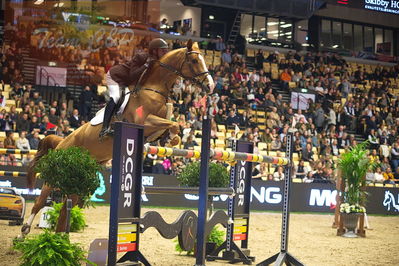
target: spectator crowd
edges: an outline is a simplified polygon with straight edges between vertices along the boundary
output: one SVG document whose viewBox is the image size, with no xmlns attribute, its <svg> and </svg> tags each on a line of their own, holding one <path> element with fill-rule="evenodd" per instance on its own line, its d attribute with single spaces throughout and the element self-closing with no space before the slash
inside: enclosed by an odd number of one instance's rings
<svg viewBox="0 0 399 266">
<path fill-rule="evenodd" d="M 282 54 L 277 52 L 266 54 L 260 50 L 254 57 L 254 62 L 237 52 L 234 46 L 227 46 L 219 39 L 213 43 L 215 50 L 221 51 L 220 56 L 208 66 L 216 85 L 214 93 L 210 98 L 209 115 L 212 119 L 211 139 L 225 141 L 223 146 L 228 147 L 230 141 L 236 138 L 252 142 L 256 145 L 256 152 L 284 154 L 286 147 L 286 136 L 291 131 L 294 135 L 294 156 L 296 160 L 294 176 L 308 182 L 329 182 L 335 179 L 336 159 L 341 153 L 361 140 L 369 140 L 370 158 L 380 163 L 372 173 L 367 173 L 368 182 L 396 183 L 399 178 L 399 101 L 394 91 L 398 83 L 399 66 L 387 67 L 378 65 L 374 67 L 359 66 L 355 68 L 338 55 L 329 53 L 293 52 Z M 21 55 L 22 44 L 29 43 L 33 51 L 46 59 L 64 62 L 90 73 L 92 85 L 101 85 L 109 68 L 130 59 L 136 53 L 144 52 L 150 38 L 137 36 L 120 45 L 110 46 L 104 45 L 107 36 L 93 44 L 97 49 L 91 50 L 86 46 L 41 48 L 32 44 L 32 27 L 28 25 L 22 28 L 15 29 L 14 39 L 3 45 L 0 57 L 2 69 L 0 79 L 4 89 L 6 83 L 12 87 L 9 93 L 0 92 L 0 132 L 6 132 L 4 141 L 0 141 L 0 148 L 37 149 L 40 136 L 51 134 L 66 136 L 90 119 L 91 111 L 81 107 L 89 106 L 94 96 L 91 87 L 86 87 L 79 102 L 72 109 L 63 101 L 46 102 L 32 84 L 27 84 L 22 73 L 23 59 Z M 181 130 L 182 146 L 187 149 L 195 149 L 199 141 L 202 124 L 201 110 L 204 106 L 204 95 L 200 89 L 186 80 L 177 79 L 173 87 L 171 98 L 174 105 L 173 120 L 179 123 Z M 164 160 L 148 155 L 144 162 L 144 170 L 159 173 L 179 173 L 186 163 L 185 159 L 168 158 Z M 271 180 L 281 180 L 285 178 L 283 168 L 260 163 L 254 168 L 253 177 Z M 315 95 L 314 100 L 308 99 L 305 108 L 299 109 L 284 100 L 284 96 L 298 89 L 306 89 L 309 94 Z M 11 155 L 3 155 L 0 159 L 1 164 L 16 164 L 16 158 Z M 6 110 L 5 106 L 6 100 L 15 100 L 15 105 Z M 171 48 L 182 47 L 181 41 L 173 41 Z M 37 35 L 36 44 L 45 36 Z M 221 137 L 221 130 L 228 134 Z"/>
</svg>

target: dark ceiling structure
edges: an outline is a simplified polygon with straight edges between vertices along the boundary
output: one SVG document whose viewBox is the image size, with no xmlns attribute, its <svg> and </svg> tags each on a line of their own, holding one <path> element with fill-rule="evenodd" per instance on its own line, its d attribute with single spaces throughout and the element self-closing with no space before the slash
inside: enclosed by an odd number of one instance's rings
<svg viewBox="0 0 399 266">
<path fill-rule="evenodd" d="M 279 17 L 287 17 L 299 19 L 308 19 L 319 9 L 325 7 L 325 1 L 317 0 L 182 0 L 182 4 L 196 7 L 211 6 L 220 7 L 239 10 L 243 12 L 252 13 L 256 15 L 263 15 Z"/>
</svg>

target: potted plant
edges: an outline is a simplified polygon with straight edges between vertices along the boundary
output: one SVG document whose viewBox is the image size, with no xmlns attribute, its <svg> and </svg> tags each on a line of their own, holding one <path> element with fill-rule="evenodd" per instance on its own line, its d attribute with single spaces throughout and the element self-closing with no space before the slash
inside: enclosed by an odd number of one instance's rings
<svg viewBox="0 0 399 266">
<path fill-rule="evenodd" d="M 14 240 L 14 249 L 22 252 L 21 261 L 21 265 L 26 266 L 48 265 L 71 266 L 78 266 L 84 264 L 96 265 L 95 264 L 86 259 L 86 253 L 83 248 L 76 244 L 70 242 L 69 235 L 64 233 L 52 233 L 48 230 L 45 230 L 44 233 L 37 235 L 32 235 L 27 238 Z"/>
<path fill-rule="evenodd" d="M 220 163 L 215 163 L 211 162 L 209 165 L 209 187 L 227 187 L 229 184 L 229 174 L 226 167 Z M 193 162 L 187 165 L 177 177 L 177 178 L 182 186 L 199 187 L 200 162 L 196 161 L 198 162 Z M 211 254 L 214 249 L 224 241 L 224 232 L 214 227 L 211 232 L 207 239 L 208 240 L 206 250 L 206 254 Z M 209 218 L 213 213 L 213 196 L 208 196 Z M 176 250 L 179 251 L 181 250 L 177 243 Z"/>
<path fill-rule="evenodd" d="M 358 237 L 355 233 L 359 216 L 363 214 L 366 210 L 365 207 L 367 193 L 363 188 L 366 184 L 366 173 L 375 167 L 375 163 L 368 156 L 367 141 L 350 148 L 347 152 L 342 154 L 338 162 L 338 166 L 341 172 L 343 182 L 345 186 L 345 190 L 342 193 L 342 201 L 340 207 L 341 216 L 347 231 L 344 235 L 346 237 Z"/>
<path fill-rule="evenodd" d="M 78 232 L 83 230 L 86 226 L 85 215 L 84 217 L 83 209 L 78 206 L 74 206 L 71 210 L 70 223 L 70 232 Z M 54 231 L 56 228 L 57 224 L 63 205 L 63 203 L 53 203 L 52 209 L 48 210 L 47 213 L 48 216 L 47 221 L 50 226 L 50 230 Z"/>
<path fill-rule="evenodd" d="M 22 251 L 22 265 L 30 266 L 39 265 L 81 265 L 85 263 L 93 264 L 89 261 L 85 259 L 85 251 L 78 245 L 70 242 L 69 235 L 64 233 L 66 228 L 66 210 L 65 203 L 67 198 L 73 195 L 82 199 L 82 202 L 87 202 L 90 196 L 100 184 L 97 173 L 101 168 L 86 150 L 76 147 L 59 150 L 50 150 L 48 154 L 42 157 L 38 163 L 36 170 L 41 173 L 41 178 L 51 187 L 60 191 L 65 198 L 63 206 L 57 205 L 53 216 L 59 216 L 57 224 L 56 234 L 47 229 L 41 234 L 14 241 L 14 249 Z M 76 209 L 72 213 L 72 219 L 74 219 L 74 224 L 81 228 L 85 225 L 82 213 Z"/>
<path fill-rule="evenodd" d="M 36 167 L 36 171 L 40 173 L 40 177 L 51 187 L 60 191 L 61 194 L 65 197 L 56 228 L 56 232 L 65 232 L 66 226 L 66 205 L 65 203 L 67 198 L 72 198 L 74 206 L 77 202 L 78 197 L 82 203 L 86 203 L 100 184 L 100 183 L 97 173 L 103 168 L 90 155 L 88 151 L 78 147 L 71 147 L 67 149 L 53 150 L 41 158 Z"/>
</svg>

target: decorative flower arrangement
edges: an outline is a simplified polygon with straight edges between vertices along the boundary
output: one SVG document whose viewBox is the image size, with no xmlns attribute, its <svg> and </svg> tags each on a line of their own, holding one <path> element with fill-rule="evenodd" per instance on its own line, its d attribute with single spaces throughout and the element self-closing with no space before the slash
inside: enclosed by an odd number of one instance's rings
<svg viewBox="0 0 399 266">
<path fill-rule="evenodd" d="M 366 191 L 361 188 L 365 186 L 366 179 L 365 178 L 367 172 L 375 167 L 377 163 L 370 160 L 368 153 L 368 140 L 351 148 L 348 151 L 342 154 L 339 160 L 338 167 L 342 174 L 342 178 L 345 185 L 345 191 L 343 191 L 343 202 L 340 206 L 340 213 L 364 213 L 365 211 L 364 205 L 365 205 L 367 195 Z"/>
<path fill-rule="evenodd" d="M 359 204 L 351 205 L 348 203 L 344 203 L 340 205 L 340 212 L 343 213 L 365 213 L 366 211 L 365 207 L 360 206 Z"/>
</svg>

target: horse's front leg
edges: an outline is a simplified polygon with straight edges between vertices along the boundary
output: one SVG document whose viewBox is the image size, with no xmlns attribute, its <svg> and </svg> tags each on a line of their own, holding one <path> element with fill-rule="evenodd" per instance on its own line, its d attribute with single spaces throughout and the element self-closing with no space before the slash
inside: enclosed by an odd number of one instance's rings
<svg viewBox="0 0 399 266">
<path fill-rule="evenodd" d="M 157 139 L 167 130 L 169 130 L 169 137 L 170 139 L 169 144 L 173 146 L 177 146 L 180 142 L 180 138 L 178 134 L 180 130 L 178 123 L 158 116 L 150 114 L 145 121 L 144 126 L 144 133 L 147 138 L 148 143 Z"/>
</svg>

